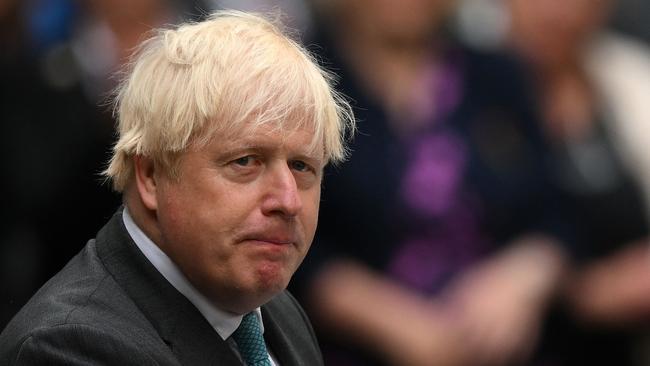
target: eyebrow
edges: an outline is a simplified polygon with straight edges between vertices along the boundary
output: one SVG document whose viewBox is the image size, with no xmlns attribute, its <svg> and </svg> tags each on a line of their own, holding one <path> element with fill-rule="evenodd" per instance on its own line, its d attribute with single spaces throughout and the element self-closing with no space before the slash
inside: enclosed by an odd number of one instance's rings
<svg viewBox="0 0 650 366">
<path fill-rule="evenodd" d="M 234 144 L 234 140 L 230 140 L 221 146 L 221 154 L 228 155 L 235 155 L 240 152 L 250 151 L 261 152 L 270 152 L 281 149 L 282 146 L 286 146 L 286 144 L 279 145 L 275 143 L 272 143 L 265 139 L 257 138 L 248 138 L 246 137 L 238 140 Z M 325 157 L 325 153 L 320 154 L 316 150 L 312 151 L 306 147 L 309 146 L 303 144 L 295 149 L 293 155 L 302 158 L 321 161 L 324 165 Z"/>
</svg>

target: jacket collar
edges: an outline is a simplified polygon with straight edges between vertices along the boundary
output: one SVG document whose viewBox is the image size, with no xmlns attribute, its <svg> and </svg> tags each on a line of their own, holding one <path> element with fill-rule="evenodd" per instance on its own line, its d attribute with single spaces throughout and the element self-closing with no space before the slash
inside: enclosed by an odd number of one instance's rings
<svg viewBox="0 0 650 366">
<path fill-rule="evenodd" d="M 96 242 L 98 256 L 118 284 L 123 288 L 154 327 L 162 339 L 171 349 L 181 364 L 194 365 L 204 364 L 221 365 L 243 365 L 226 341 L 222 340 L 197 309 L 162 276 L 145 257 L 128 234 L 122 220 L 122 208 L 120 208 L 98 234 Z M 275 325 L 269 327 L 271 332 L 275 332 Z"/>
</svg>

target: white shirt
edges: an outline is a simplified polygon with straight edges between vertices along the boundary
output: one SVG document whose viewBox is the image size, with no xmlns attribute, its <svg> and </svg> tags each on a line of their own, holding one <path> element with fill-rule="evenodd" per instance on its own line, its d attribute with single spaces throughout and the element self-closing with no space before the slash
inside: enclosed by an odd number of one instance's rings
<svg viewBox="0 0 650 366">
<path fill-rule="evenodd" d="M 191 284 L 171 259 L 135 224 L 126 207 L 123 209 L 123 221 L 129 234 L 137 246 L 144 255 L 169 283 L 188 299 L 198 310 L 224 341 L 228 339 L 239 326 L 244 316 L 231 313 L 220 309 L 215 306 Z M 264 326 L 260 308 L 258 307 L 254 311 L 258 318 L 262 333 L 264 333 Z M 269 358 L 273 366 L 279 365 L 271 354 Z"/>
</svg>

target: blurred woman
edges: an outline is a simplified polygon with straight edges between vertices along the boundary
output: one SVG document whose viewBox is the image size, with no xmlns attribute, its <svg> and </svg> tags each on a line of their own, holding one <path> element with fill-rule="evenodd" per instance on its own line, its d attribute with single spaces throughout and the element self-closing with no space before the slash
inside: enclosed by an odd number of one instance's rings
<svg viewBox="0 0 650 366">
<path fill-rule="evenodd" d="M 327 365 L 503 365 L 524 360 L 533 349 L 542 315 L 563 269 L 563 254 L 557 242 L 565 233 L 559 208 L 547 181 L 543 162 L 540 158 L 543 148 L 531 102 L 514 63 L 501 56 L 473 52 L 451 40 L 444 31 L 444 22 L 455 3 L 449 0 L 412 0 L 396 2 L 385 0 L 333 0 L 314 2 L 320 32 L 312 42 L 326 64 L 341 77 L 341 90 L 355 102 L 359 131 L 351 147 L 351 160 L 329 172 L 324 181 L 319 230 L 314 248 L 294 286 L 308 304 L 320 333 Z"/>
<path fill-rule="evenodd" d="M 637 42 L 602 30 L 613 4 L 611 0 L 534 1 L 528 0 L 507 0 L 511 18 L 510 45 L 529 64 L 543 118 L 543 129 L 553 148 L 550 155 L 553 168 L 553 181 L 563 194 L 563 198 L 574 217 L 579 239 L 574 250 L 578 263 L 583 269 L 577 272 L 567 292 L 577 316 L 587 323 L 585 327 L 589 332 L 581 337 L 564 336 L 573 342 L 571 347 L 577 362 L 589 364 L 589 358 L 600 363 L 623 365 L 631 363 L 628 347 L 622 333 L 615 333 L 593 324 L 627 326 L 650 319 L 650 257 L 647 239 L 648 229 L 647 211 L 650 192 L 650 52 Z"/>
</svg>

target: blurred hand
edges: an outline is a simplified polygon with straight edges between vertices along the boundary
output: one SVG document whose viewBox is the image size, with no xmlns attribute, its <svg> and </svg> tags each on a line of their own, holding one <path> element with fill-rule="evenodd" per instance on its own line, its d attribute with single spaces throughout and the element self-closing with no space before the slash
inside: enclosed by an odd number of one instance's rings
<svg viewBox="0 0 650 366">
<path fill-rule="evenodd" d="M 524 361 L 533 350 L 537 340 L 541 320 L 548 300 L 552 295 L 563 270 L 563 256 L 554 243 L 545 238 L 532 236 L 517 241 L 507 250 L 460 277 L 450 288 L 446 295 L 447 305 L 463 332 L 466 346 L 475 351 L 473 364 L 486 365 L 502 365 Z"/>
<path fill-rule="evenodd" d="M 467 348 L 463 333 L 455 322 L 438 302 L 427 298 L 399 284 L 359 263 L 340 261 L 329 265 L 312 285 L 312 297 L 308 307 L 312 310 L 312 319 L 318 326 L 345 341 L 362 346 L 390 364 L 398 366 L 455 366 L 474 365 L 474 353 Z"/>
<path fill-rule="evenodd" d="M 630 323 L 645 319 L 650 319 L 650 248 L 647 241 L 630 246 L 616 254 L 601 260 L 576 273 L 567 288 L 566 294 L 578 317 L 586 321 L 614 324 Z"/>
<path fill-rule="evenodd" d="M 392 364 L 398 366 L 457 366 L 474 365 L 474 353 L 467 346 L 463 333 L 456 323 L 435 304 L 421 308 L 423 312 L 406 314 L 400 318 L 401 325 L 398 333 L 394 334 L 397 347 L 392 348 L 388 354 Z"/>
</svg>

